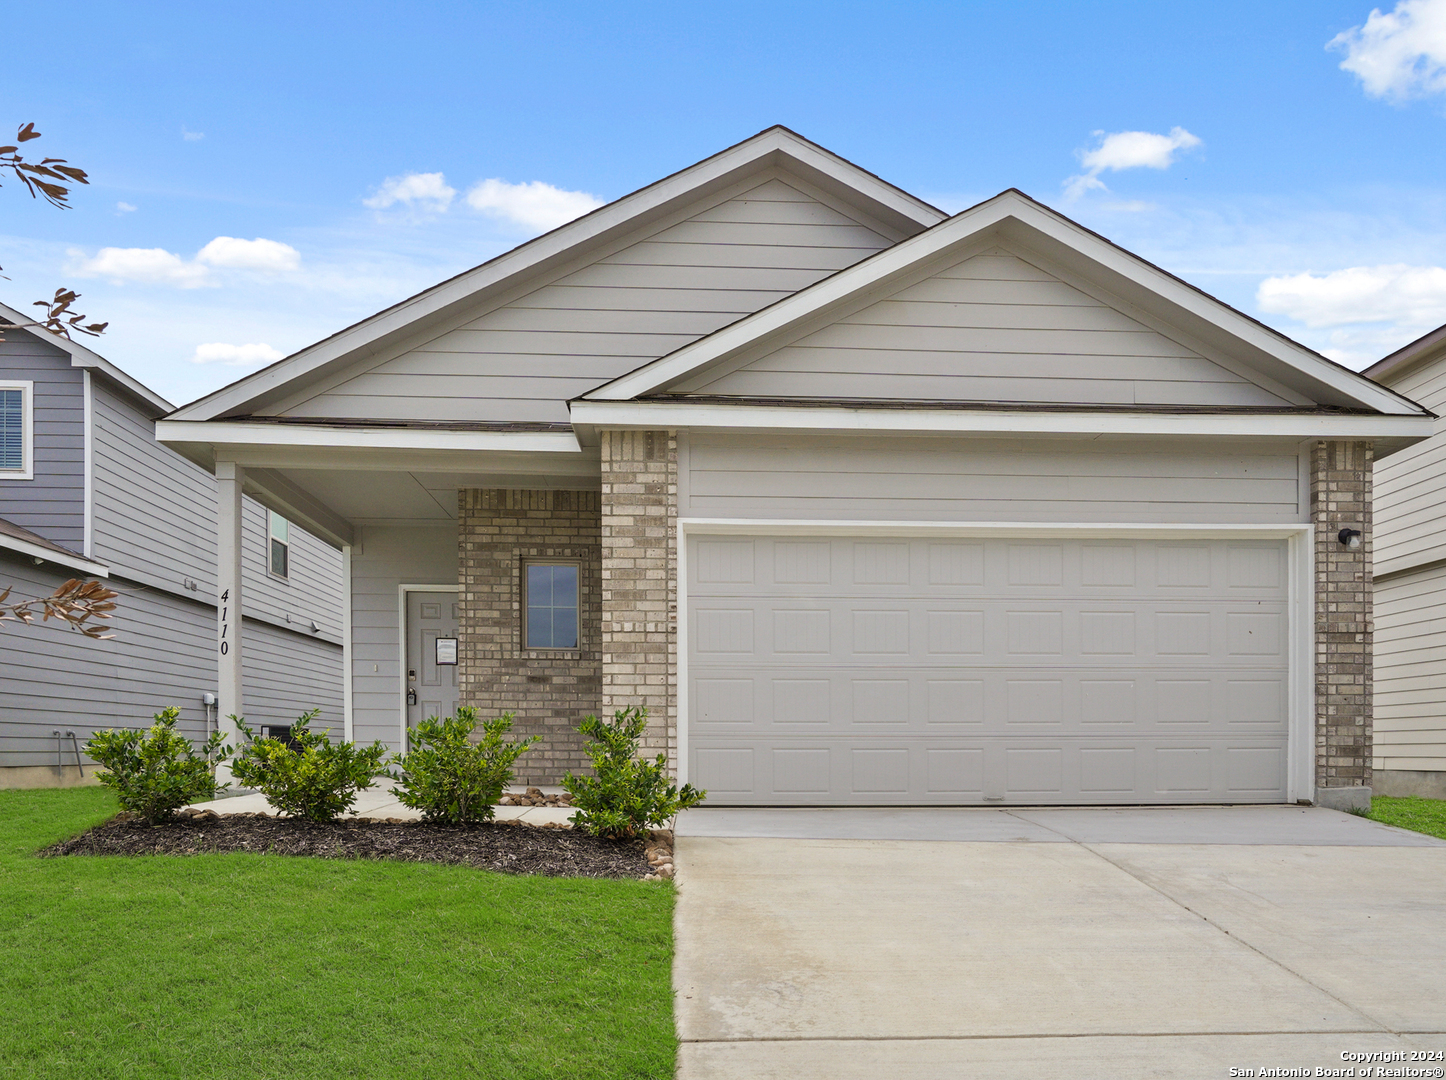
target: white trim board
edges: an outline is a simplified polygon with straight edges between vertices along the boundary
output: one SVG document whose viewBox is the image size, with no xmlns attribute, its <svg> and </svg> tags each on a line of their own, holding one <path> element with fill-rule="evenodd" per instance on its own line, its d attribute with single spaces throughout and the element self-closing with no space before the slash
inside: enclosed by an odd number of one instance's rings
<svg viewBox="0 0 1446 1080">
<path fill-rule="evenodd" d="M 745 431 L 801 431 L 886 434 L 1121 436 L 1281 437 L 1298 439 L 1421 440 L 1433 434 L 1434 419 L 1427 415 L 1248 413 L 1198 413 L 1172 414 L 1147 412 L 926 409 L 835 406 L 738 405 L 671 401 L 575 401 L 569 403 L 573 425 L 584 442 L 596 442 L 596 430 L 682 428 Z"/>
<path fill-rule="evenodd" d="M 109 568 L 104 564 L 76 555 L 67 555 L 16 537 L 0 534 L 0 549 L 8 550 L 28 557 L 37 563 L 51 563 L 69 568 L 93 577 L 102 578 L 109 578 Z"/>
<path fill-rule="evenodd" d="M 407 599 L 410 592 L 459 594 L 461 590 L 459 584 L 399 584 L 398 589 L 399 664 L 398 669 L 399 746 L 402 753 L 407 752 L 407 712 L 406 693 L 407 651 L 409 639 L 409 628 L 407 618 Z"/>
<path fill-rule="evenodd" d="M 690 535 L 757 535 L 806 536 L 871 535 L 977 537 L 1023 537 L 1166 539 L 1283 539 L 1287 541 L 1288 606 L 1290 610 L 1286 802 L 1314 801 L 1315 748 L 1313 524 L 1280 525 L 1025 523 L 956 523 L 679 518 L 677 524 L 677 681 L 678 783 L 688 782 L 688 720 L 687 637 L 688 613 L 687 542 Z"/>
</svg>

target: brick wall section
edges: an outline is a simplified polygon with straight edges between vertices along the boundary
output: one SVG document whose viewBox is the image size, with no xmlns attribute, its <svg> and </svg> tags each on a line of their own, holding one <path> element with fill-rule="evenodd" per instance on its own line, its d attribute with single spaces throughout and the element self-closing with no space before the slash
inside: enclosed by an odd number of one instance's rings
<svg viewBox="0 0 1446 1080">
<path fill-rule="evenodd" d="M 677 450 L 676 431 L 601 431 L 600 435 L 602 483 L 602 707 L 606 713 L 635 704 L 648 707 L 650 723 L 643 746 L 650 756 L 665 750 L 675 770 L 677 763 Z"/>
<path fill-rule="evenodd" d="M 513 711 L 514 733 L 544 737 L 516 763 L 515 780 L 527 784 L 557 784 L 568 769 L 579 770 L 587 763 L 576 727 L 582 716 L 598 712 L 602 677 L 599 627 L 601 590 L 600 501 L 597 491 L 470 489 L 459 491 L 460 630 L 458 675 L 460 703 L 477 707 L 485 718 Z M 576 652 L 526 651 L 522 646 L 522 566 L 528 558 L 577 559 L 580 563 L 580 647 Z"/>
<path fill-rule="evenodd" d="M 1316 781 L 1317 788 L 1369 788 L 1372 782 L 1372 549 L 1371 492 L 1373 449 L 1369 442 L 1330 441 L 1313 444 L 1311 468 L 1311 507 L 1314 530 L 1315 581 Z M 1362 548 L 1351 552 L 1338 542 L 1338 532 L 1345 527 L 1363 532 Z"/>
</svg>

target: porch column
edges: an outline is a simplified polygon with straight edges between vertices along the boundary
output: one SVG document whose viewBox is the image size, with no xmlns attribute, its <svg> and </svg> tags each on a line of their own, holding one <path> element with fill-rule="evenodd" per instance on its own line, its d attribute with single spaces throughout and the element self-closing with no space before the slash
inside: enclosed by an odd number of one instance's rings
<svg viewBox="0 0 1446 1080">
<path fill-rule="evenodd" d="M 230 716 L 243 717 L 242 594 L 242 498 L 245 475 L 243 468 L 233 462 L 217 461 L 215 470 L 218 486 L 218 555 L 217 570 L 218 666 L 217 707 L 218 727 L 227 737 L 227 742 L 236 746 L 238 731 Z M 223 765 L 218 770 L 218 780 L 225 782 L 231 779 L 230 769 Z"/>
<path fill-rule="evenodd" d="M 647 706 L 649 725 L 643 741 L 643 751 L 650 757 L 665 750 L 674 776 L 678 772 L 677 693 L 677 442 L 675 431 L 600 431 L 601 457 L 602 629 L 602 707 L 605 715 L 627 706 Z"/>
<path fill-rule="evenodd" d="M 1372 565 L 1372 481 L 1373 447 L 1370 442 L 1322 441 L 1312 445 L 1311 508 L 1314 533 L 1315 617 L 1316 803 L 1336 809 L 1370 808 L 1373 746 Z M 1361 532 L 1361 545 L 1354 551 L 1339 542 L 1343 528 Z"/>
</svg>

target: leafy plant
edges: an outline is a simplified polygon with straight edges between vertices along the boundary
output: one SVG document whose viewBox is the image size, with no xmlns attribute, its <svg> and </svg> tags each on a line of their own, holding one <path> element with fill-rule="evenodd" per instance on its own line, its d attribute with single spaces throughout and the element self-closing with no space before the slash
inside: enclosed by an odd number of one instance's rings
<svg viewBox="0 0 1446 1080">
<path fill-rule="evenodd" d="M 256 738 L 251 730 L 239 717 L 230 717 L 249 741 L 231 767 L 236 780 L 263 793 L 273 806 L 290 817 L 316 821 L 331 821 L 352 807 L 359 790 L 387 772 L 383 761 L 388 749 L 381 741 L 364 748 L 353 742 L 332 743 L 324 732 L 312 732 L 308 726 L 320 713 L 316 708 L 302 715 L 292 726 L 290 741 L 271 737 Z"/>
<path fill-rule="evenodd" d="M 42 622 L 55 618 L 64 622 L 88 637 L 97 640 L 109 639 L 115 635 L 105 633 L 106 626 L 98 624 L 86 625 L 89 619 L 108 620 L 117 606 L 112 602 L 119 594 L 96 581 L 70 579 L 58 587 L 49 597 L 19 601 L 10 601 L 11 588 L 7 587 L 0 591 L 0 622 L 15 621 L 31 624 L 35 614 L 42 613 Z"/>
<path fill-rule="evenodd" d="M 648 828 L 664 825 L 680 811 L 702 803 L 707 793 L 686 784 L 680 789 L 665 776 L 666 755 L 661 753 L 651 762 L 638 757 L 638 743 L 647 726 L 647 708 L 633 707 L 616 711 L 610 722 L 588 715 L 578 728 L 591 741 L 585 750 L 594 767 L 595 777 L 578 777 L 569 771 L 563 782 L 577 811 L 571 819 L 575 826 L 594 836 L 620 838 L 635 837 Z"/>
<path fill-rule="evenodd" d="M 390 774 L 401 785 L 390 790 L 404 805 L 421 811 L 427 821 L 458 823 L 491 820 L 494 807 L 512 778 L 512 764 L 541 737 L 508 741 L 503 737 L 511 730 L 513 715 L 509 713 L 482 723 L 480 741 L 471 741 L 479 722 L 475 708 L 464 706 L 458 708 L 455 717 L 426 719 L 408 732 L 410 751 L 393 759 L 401 772 Z"/>
<path fill-rule="evenodd" d="M 122 809 L 140 814 L 148 822 L 156 825 L 170 819 L 175 811 L 193 802 L 213 798 L 230 784 L 217 784 L 214 767 L 231 756 L 232 748 L 224 745 L 224 734 L 215 731 L 202 746 L 199 756 L 187 738 L 175 730 L 180 710 L 172 705 L 156 715 L 149 731 L 112 729 L 96 732 L 85 745 L 86 753 L 104 768 L 95 775 L 100 783 L 116 790 Z"/>
</svg>

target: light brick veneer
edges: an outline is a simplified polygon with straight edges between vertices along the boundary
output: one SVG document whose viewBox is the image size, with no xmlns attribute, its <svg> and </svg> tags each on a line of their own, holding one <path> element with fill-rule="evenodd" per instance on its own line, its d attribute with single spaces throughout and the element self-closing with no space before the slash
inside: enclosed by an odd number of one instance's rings
<svg viewBox="0 0 1446 1080">
<path fill-rule="evenodd" d="M 604 431 L 600 433 L 602 483 L 601 528 L 602 560 L 602 708 L 607 714 L 630 705 L 647 706 L 650 722 L 643 748 L 651 755 L 665 750 L 675 770 L 677 763 L 677 600 L 676 571 L 677 471 L 676 432 L 667 431 Z"/>
<path fill-rule="evenodd" d="M 599 712 L 601 683 L 600 593 L 601 565 L 599 494 L 591 491 L 468 489 L 459 492 L 460 631 L 458 679 L 461 704 L 476 706 L 486 719 L 507 711 L 515 713 L 514 734 L 541 734 L 544 740 L 520 758 L 514 771 L 518 783 L 556 784 L 569 769 L 579 770 L 587 764 L 577 726 L 583 715 Z M 523 562 L 530 558 L 577 559 L 580 563 L 580 648 L 575 651 L 525 651 L 522 646 L 521 578 Z"/>
<path fill-rule="evenodd" d="M 1341 809 L 1368 804 L 1372 777 L 1372 548 L 1371 493 L 1373 446 L 1368 442 L 1324 441 L 1313 445 L 1311 468 L 1311 509 L 1314 528 L 1315 594 L 1316 801 Z M 1352 552 L 1338 542 L 1338 532 L 1344 528 L 1358 529 L 1364 534 L 1361 549 Z"/>
</svg>

